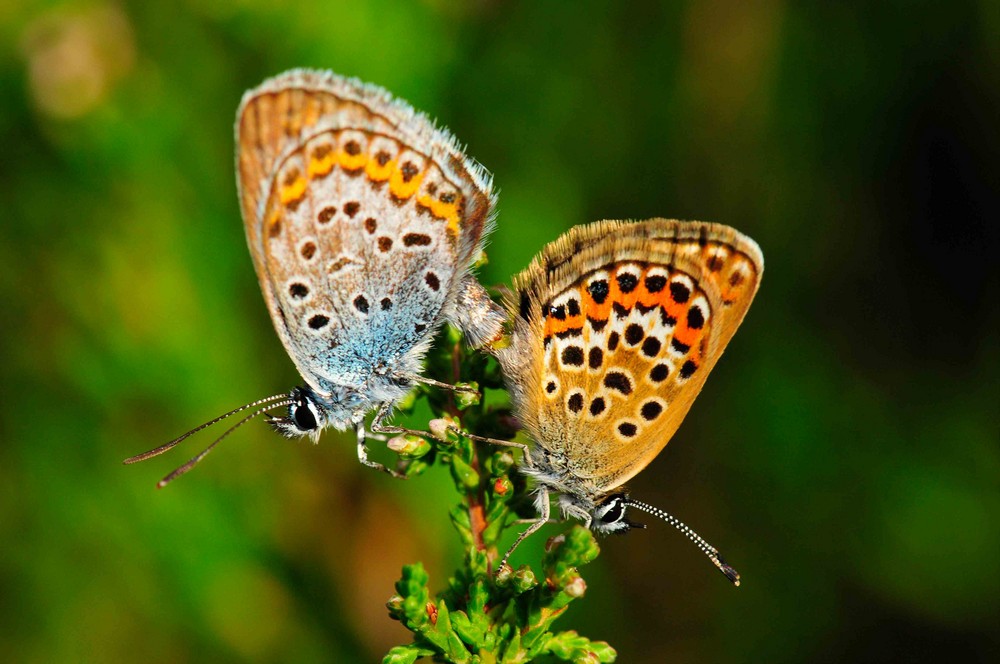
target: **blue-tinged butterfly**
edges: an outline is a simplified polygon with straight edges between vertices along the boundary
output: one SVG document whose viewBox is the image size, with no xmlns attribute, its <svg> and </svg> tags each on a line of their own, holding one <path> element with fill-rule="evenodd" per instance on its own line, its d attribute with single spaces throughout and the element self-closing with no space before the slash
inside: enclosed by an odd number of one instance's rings
<svg viewBox="0 0 1000 664">
<path fill-rule="evenodd" d="M 418 383 L 450 387 L 422 377 L 422 360 L 438 327 L 447 320 L 461 328 L 475 347 L 498 338 L 505 317 L 471 273 L 492 224 L 495 199 L 490 176 L 483 167 L 465 155 L 453 135 L 383 89 L 328 72 L 293 69 L 244 94 L 236 119 L 237 166 L 239 196 L 248 245 L 273 326 L 306 385 L 242 406 L 158 448 L 126 460 L 129 464 L 161 454 L 192 434 L 233 414 L 252 411 L 200 454 L 162 480 L 161 486 L 190 469 L 223 438 L 244 422 L 279 408 L 288 408 L 284 415 L 269 420 L 284 435 L 317 437 L 325 427 L 356 430 L 360 462 L 396 474 L 367 457 L 364 417 L 377 408 L 372 428 L 376 432 L 404 431 L 386 423 L 394 404 Z"/>
</svg>

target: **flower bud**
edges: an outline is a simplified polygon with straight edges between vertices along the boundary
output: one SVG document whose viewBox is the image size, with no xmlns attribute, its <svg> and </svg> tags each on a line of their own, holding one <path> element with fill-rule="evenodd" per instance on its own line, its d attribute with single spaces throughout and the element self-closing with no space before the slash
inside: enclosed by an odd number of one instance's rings
<svg viewBox="0 0 1000 664">
<path fill-rule="evenodd" d="M 429 421 L 428 426 L 431 433 L 440 441 L 447 443 L 454 442 L 451 438 L 455 433 L 450 429 L 453 425 L 450 420 L 443 418 L 436 418 Z"/>
<path fill-rule="evenodd" d="M 509 479 L 505 476 L 496 479 L 493 488 L 494 493 L 499 496 L 504 496 L 512 490 L 513 486 Z"/>
<path fill-rule="evenodd" d="M 505 563 L 496 571 L 495 582 L 498 587 L 504 587 L 510 584 L 513 575 L 513 571 L 509 565 Z"/>
<path fill-rule="evenodd" d="M 455 391 L 454 396 L 456 405 L 459 409 L 463 410 L 480 403 L 482 396 L 479 390 L 478 384 L 475 381 L 467 383 L 457 383 L 456 387 L 463 389 L 460 391 Z"/>
<path fill-rule="evenodd" d="M 574 598 L 579 598 L 584 595 L 587 587 L 585 581 L 579 576 L 571 580 L 564 588 L 565 592 L 570 596 Z"/>
<path fill-rule="evenodd" d="M 537 585 L 537 579 L 532 569 L 527 565 L 522 565 L 513 575 L 512 580 L 515 591 L 520 594 L 526 592 Z"/>
<path fill-rule="evenodd" d="M 418 458 L 428 453 L 431 448 L 429 443 L 423 438 L 410 434 L 396 436 L 390 439 L 387 443 L 387 447 L 401 456 L 409 458 Z"/>
</svg>

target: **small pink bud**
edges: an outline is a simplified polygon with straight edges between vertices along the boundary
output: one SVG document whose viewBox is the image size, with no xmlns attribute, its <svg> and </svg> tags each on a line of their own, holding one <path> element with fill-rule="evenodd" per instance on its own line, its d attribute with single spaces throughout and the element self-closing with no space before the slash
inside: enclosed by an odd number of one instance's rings
<svg viewBox="0 0 1000 664">
<path fill-rule="evenodd" d="M 401 456 L 415 458 L 422 456 L 430 450 L 430 444 L 421 437 L 409 434 L 394 437 L 387 442 L 387 447 Z"/>
<path fill-rule="evenodd" d="M 428 426 L 431 433 L 439 440 L 444 442 L 448 442 L 448 435 L 451 430 L 452 423 L 448 420 L 443 418 L 437 418 L 429 421 Z"/>
<path fill-rule="evenodd" d="M 579 598 L 584 595 L 587 587 L 585 581 L 580 577 L 575 577 L 565 588 L 565 592 L 573 598 Z"/>
<path fill-rule="evenodd" d="M 409 443 L 405 435 L 399 435 L 392 438 L 387 441 L 387 448 L 394 452 L 401 453 L 406 449 Z"/>
</svg>

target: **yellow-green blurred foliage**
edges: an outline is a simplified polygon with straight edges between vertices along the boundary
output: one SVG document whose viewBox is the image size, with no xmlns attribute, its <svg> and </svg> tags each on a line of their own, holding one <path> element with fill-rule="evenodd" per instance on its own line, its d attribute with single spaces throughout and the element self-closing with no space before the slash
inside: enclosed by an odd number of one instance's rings
<svg viewBox="0 0 1000 664">
<path fill-rule="evenodd" d="M 262 0 L 81 2 L 16 1 L 0 5 L 0 437 L 0 656 L 5 661 L 373 661 L 409 636 L 383 608 L 402 564 L 422 559 L 439 584 L 460 558 L 446 515 L 455 498 L 440 471 L 403 484 L 358 466 L 349 436 L 325 435 L 319 447 L 281 439 L 257 424 L 228 439 L 199 469 L 160 492 L 153 483 L 201 444 L 137 467 L 119 462 L 239 403 L 290 388 L 298 379 L 270 325 L 246 249 L 234 190 L 232 121 L 242 91 L 293 65 L 329 68 L 384 86 L 450 127 L 497 179 L 501 208 L 483 281 L 503 283 L 543 245 L 574 224 L 605 218 L 678 217 L 727 222 L 759 241 L 768 265 L 757 302 L 673 443 L 631 486 L 634 495 L 677 514 L 723 550 L 745 579 L 734 591 L 689 543 L 663 524 L 603 542 L 604 556 L 588 570 L 589 591 L 561 624 L 615 645 L 623 662 L 971 660 L 996 651 L 1000 577 L 1000 318 L 997 307 L 1000 149 L 1000 15 L 995 2 L 531 2 L 475 1 L 271 3 Z M 515 557 L 537 560 L 543 536 Z"/>
</svg>

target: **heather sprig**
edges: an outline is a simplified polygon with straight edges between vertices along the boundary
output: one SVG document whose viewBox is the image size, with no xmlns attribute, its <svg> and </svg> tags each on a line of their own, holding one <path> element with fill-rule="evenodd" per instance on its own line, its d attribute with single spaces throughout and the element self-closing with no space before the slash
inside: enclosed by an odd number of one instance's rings
<svg viewBox="0 0 1000 664">
<path fill-rule="evenodd" d="M 553 631 L 552 626 L 571 602 L 584 596 L 587 586 L 577 569 L 595 559 L 600 550 L 590 530 L 579 525 L 548 541 L 540 567 L 541 577 L 528 565 L 496 571 L 501 556 L 497 546 L 505 532 L 520 519 L 535 517 L 528 485 L 516 471 L 517 450 L 473 441 L 466 434 L 509 440 L 516 434 L 516 426 L 502 393 L 503 384 L 495 361 L 462 345 L 460 333 L 447 327 L 427 360 L 427 374 L 438 380 L 476 388 L 483 396 L 421 388 L 401 409 L 410 410 L 416 398 L 426 398 L 435 417 L 427 425 L 433 437 L 399 436 L 388 442 L 399 458 L 399 470 L 414 478 L 435 463 L 448 467 L 458 497 L 448 514 L 465 551 L 461 563 L 441 590 L 432 592 L 428 574 L 420 562 L 404 565 L 395 593 L 386 604 L 391 618 L 401 621 L 413 634 L 413 643 L 392 648 L 382 660 L 388 664 L 409 664 L 425 656 L 441 662 L 470 663 L 521 663 L 544 657 L 549 661 L 613 662 L 617 654 L 606 642 L 592 641 L 572 630 Z"/>
</svg>

